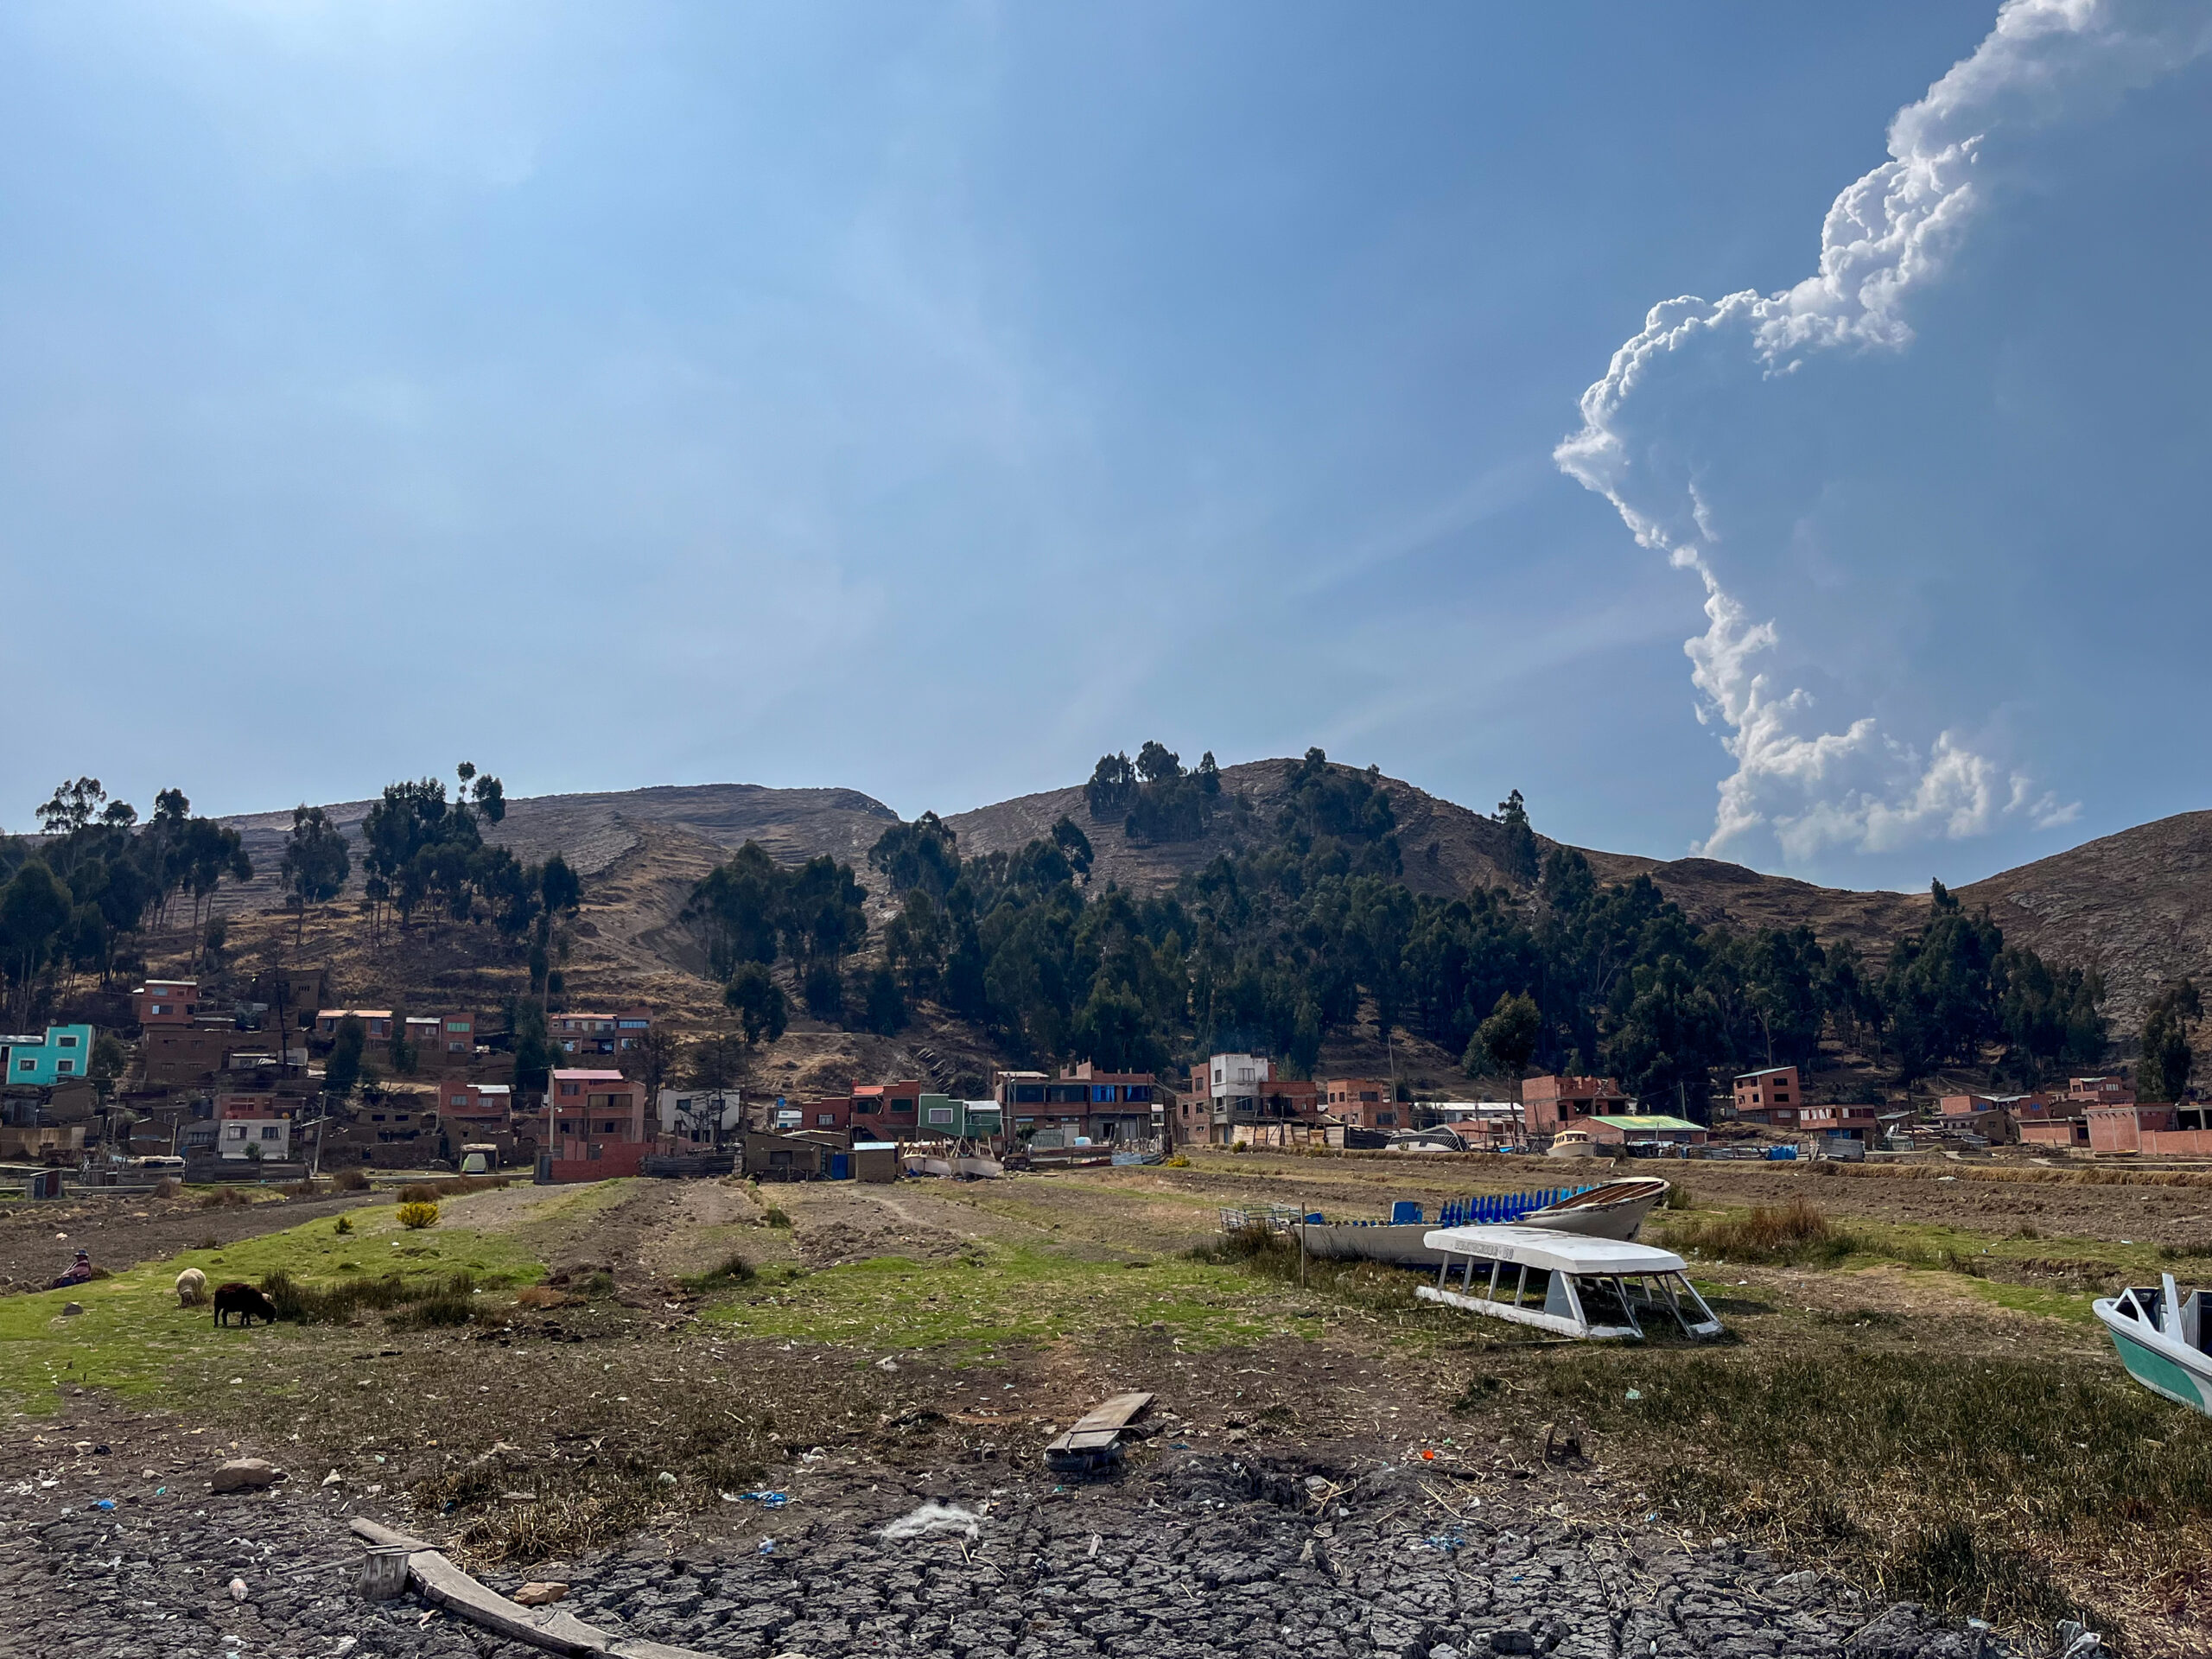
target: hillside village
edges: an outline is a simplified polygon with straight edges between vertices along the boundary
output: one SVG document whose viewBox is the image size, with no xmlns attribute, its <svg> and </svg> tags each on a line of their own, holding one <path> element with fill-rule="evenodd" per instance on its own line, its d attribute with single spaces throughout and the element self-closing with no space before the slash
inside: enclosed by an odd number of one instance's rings
<svg viewBox="0 0 2212 1659">
<path fill-rule="evenodd" d="M 216 825 L 169 790 L 146 825 L 86 778 L 55 791 L 40 836 L 7 842 L 0 905 L 9 932 L 0 1158 L 87 1167 L 170 1159 L 194 1174 L 519 1169 L 555 1182 L 745 1157 L 746 1136 L 777 1137 L 778 1170 L 852 1168 L 858 1147 L 972 1141 L 1016 1159 L 1166 1155 L 1188 1144 L 1542 1150 L 1568 1126 L 1623 1154 L 1787 1146 L 1839 1153 L 2020 1142 L 2093 1152 L 2197 1152 L 2205 1127 L 2188 1071 L 2195 989 L 2185 976 L 2131 999 L 2176 1074 L 2108 1063 L 2133 1046 L 2101 976 L 2014 947 L 1950 894 L 1872 929 L 1868 910 L 1802 903 L 1802 922 L 1745 903 L 1719 912 L 1668 868 L 1560 847 L 1535 835 L 1516 795 L 1485 817 L 1319 756 L 1219 770 L 1147 743 L 1138 758 L 1105 756 L 1087 787 L 911 825 L 850 791 L 746 802 L 583 798 L 509 804 L 496 777 L 394 785 L 378 803 Z"/>
</svg>

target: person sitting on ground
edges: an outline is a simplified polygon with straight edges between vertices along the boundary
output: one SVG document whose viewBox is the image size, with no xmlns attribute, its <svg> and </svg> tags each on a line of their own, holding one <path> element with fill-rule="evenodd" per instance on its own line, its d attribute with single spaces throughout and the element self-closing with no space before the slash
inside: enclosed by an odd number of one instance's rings
<svg viewBox="0 0 2212 1659">
<path fill-rule="evenodd" d="M 95 1269 L 87 1250 L 79 1249 L 73 1265 L 54 1283 L 54 1288 L 64 1288 L 87 1282 L 94 1276 Z"/>
</svg>

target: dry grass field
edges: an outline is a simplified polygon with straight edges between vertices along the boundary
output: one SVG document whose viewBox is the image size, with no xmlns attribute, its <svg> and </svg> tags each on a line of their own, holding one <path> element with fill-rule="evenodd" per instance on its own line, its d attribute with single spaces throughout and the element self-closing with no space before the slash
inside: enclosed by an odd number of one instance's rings
<svg viewBox="0 0 2212 1659">
<path fill-rule="evenodd" d="M 815 1453 L 889 1470 L 1025 1465 L 1090 1402 L 1124 1387 L 1155 1391 L 1176 1444 L 1317 1468 L 1363 1457 L 1432 1461 L 1452 1490 L 1701 1539 L 1735 1535 L 1889 1596 L 2024 1632 L 2081 1609 L 2144 1652 L 2204 1651 L 2212 1507 L 2212 1426 L 2128 1382 L 2086 1311 L 2089 1296 L 2160 1270 L 2212 1274 L 2212 1179 L 2141 1183 L 1898 1173 L 1838 1175 L 1711 1163 L 1669 1167 L 1686 1194 L 1645 1235 L 1675 1242 L 1730 1330 L 1722 1343 L 1607 1348 L 1543 1342 L 1414 1300 L 1411 1274 L 1309 1264 L 1265 1243 L 1223 1248 L 1218 1211 L 1275 1203 L 1375 1216 L 1389 1202 L 1558 1183 L 1559 1164 L 1215 1154 L 1190 1165 L 876 1187 L 622 1182 L 448 1195 L 429 1230 L 399 1227 L 389 1192 L 198 1212 L 188 1192 L 166 1214 L 72 1223 L 115 1275 L 76 1293 L 86 1312 L 59 1319 L 60 1292 L 0 1298 L 0 1384 L 22 1423 L 124 1403 L 161 1408 L 382 1493 L 478 1561 L 519 1563 L 613 1544 L 640 1531 L 707 1537 L 732 1523 L 723 1493 L 790 1481 Z M 283 1273 L 302 1319 L 241 1332 L 175 1306 L 168 1283 L 183 1265 L 260 1283 Z M 1579 1440 L 1579 1460 L 1546 1462 L 1547 1433 Z M 530 1465 L 524 1481 L 486 1451 L 504 1445 Z M 11 1250 L 39 1243 L 11 1218 Z M 207 1235 L 175 1245 L 203 1212 Z"/>
</svg>

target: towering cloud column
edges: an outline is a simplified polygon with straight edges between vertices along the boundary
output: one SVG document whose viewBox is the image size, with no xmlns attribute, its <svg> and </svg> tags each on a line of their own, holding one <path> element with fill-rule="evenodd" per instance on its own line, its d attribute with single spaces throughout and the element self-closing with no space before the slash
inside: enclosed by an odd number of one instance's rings
<svg viewBox="0 0 2212 1659">
<path fill-rule="evenodd" d="M 1770 835 L 1786 859 L 1803 861 L 1834 845 L 1880 852 L 1922 838 L 1980 835 L 2012 815 L 2038 824 L 2065 822 L 2074 812 L 1959 733 L 1955 721 L 1984 718 L 1989 705 L 1939 712 L 1936 734 L 1893 735 L 1870 713 L 1827 730 L 1803 678 L 1821 675 L 1781 620 L 1760 620 L 1737 595 L 1779 566 L 1849 563 L 1866 550 L 1829 537 L 1814 556 L 1792 544 L 1805 524 L 1838 494 L 1835 429 L 1851 419 L 1853 384 L 1914 353 L 1916 306 L 1947 278 L 1966 242 L 2022 195 L 2030 140 L 2100 119 L 2125 98 L 2212 48 L 2212 10 L 2202 3 L 2129 3 L 2123 0 L 2007 0 L 1982 44 L 1891 123 L 1888 160 L 1843 190 L 1826 215 L 1817 273 L 1781 293 L 1735 292 L 1715 302 L 1687 296 L 1659 303 L 1580 401 L 1584 426 L 1554 452 L 1562 470 L 1611 502 L 1637 540 L 1702 581 L 1707 629 L 1686 643 L 1700 720 L 1719 722 L 1736 770 L 1723 781 L 1708 852 L 1751 849 Z M 1872 636 L 1884 619 L 1862 613 L 1855 620 Z"/>
</svg>

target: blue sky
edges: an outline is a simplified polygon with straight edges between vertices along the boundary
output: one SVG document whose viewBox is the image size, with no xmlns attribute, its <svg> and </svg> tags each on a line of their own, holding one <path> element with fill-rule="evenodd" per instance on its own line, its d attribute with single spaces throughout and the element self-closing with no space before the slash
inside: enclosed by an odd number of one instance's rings
<svg viewBox="0 0 2212 1659">
<path fill-rule="evenodd" d="M 2204 799 L 2206 332 L 2195 318 L 2212 242 L 2212 73 L 2202 4 L 2103 3 L 1974 4 L 1329 7 L 1222 3 L 1178 6 L 48 6 L 0 10 L 1 823 L 21 830 L 56 779 L 88 771 L 141 804 L 173 782 L 212 811 L 352 798 L 468 757 L 522 794 L 715 779 L 856 786 L 912 815 L 1079 780 L 1098 753 L 1159 737 L 1194 761 L 1326 749 L 1483 809 L 1517 785 L 1548 834 L 1669 857 L 1694 848 L 1846 886 L 1965 880 Z M 1867 175 L 1856 237 L 1829 221 L 1831 204 Z"/>
</svg>

